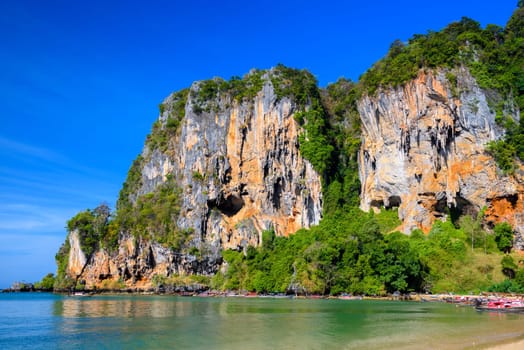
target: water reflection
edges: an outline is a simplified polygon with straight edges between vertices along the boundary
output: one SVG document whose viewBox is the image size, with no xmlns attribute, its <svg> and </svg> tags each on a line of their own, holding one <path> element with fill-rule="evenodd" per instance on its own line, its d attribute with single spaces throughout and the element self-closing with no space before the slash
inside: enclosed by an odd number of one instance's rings
<svg viewBox="0 0 524 350">
<path fill-rule="evenodd" d="M 104 317 L 114 317 L 137 318 L 145 317 L 158 318 L 163 318 L 179 316 L 183 317 L 188 315 L 191 311 L 191 306 L 186 302 L 176 301 L 161 297 L 150 297 L 146 298 L 132 297 L 116 297 L 67 297 L 61 300 L 55 301 L 53 311 L 55 316 L 72 317 L 87 317 L 91 318 Z"/>
<path fill-rule="evenodd" d="M 422 343 L 427 348 L 460 349 L 475 344 L 490 342 L 500 336 L 513 336 L 523 327 L 524 315 L 481 314 L 469 308 L 460 309 L 441 304 L 422 304 L 390 302 L 290 300 L 239 298 L 187 298 L 167 296 L 95 296 L 82 298 L 66 297 L 54 301 L 53 313 L 57 318 L 57 333 L 67 340 L 66 347 L 101 348 L 167 348 L 252 349 L 298 348 L 419 349 Z"/>
</svg>

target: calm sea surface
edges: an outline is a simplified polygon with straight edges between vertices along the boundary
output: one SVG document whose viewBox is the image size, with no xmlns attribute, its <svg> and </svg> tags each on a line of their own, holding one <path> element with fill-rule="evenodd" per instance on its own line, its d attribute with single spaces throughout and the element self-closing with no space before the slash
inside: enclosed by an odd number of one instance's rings
<svg viewBox="0 0 524 350">
<path fill-rule="evenodd" d="M 158 296 L 110 296 L 72 297 L 42 293 L 0 294 L 0 349 L 378 349 L 449 349 L 478 348 L 479 345 L 524 335 L 524 314 L 499 314 L 478 312 L 471 308 L 438 303 L 370 301 L 280 299 L 258 298 L 213 298 Z"/>
</svg>

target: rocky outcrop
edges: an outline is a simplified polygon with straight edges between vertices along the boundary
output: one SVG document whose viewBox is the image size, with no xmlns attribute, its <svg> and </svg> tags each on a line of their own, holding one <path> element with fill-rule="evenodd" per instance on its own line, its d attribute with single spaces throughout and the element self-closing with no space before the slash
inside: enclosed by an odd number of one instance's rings
<svg viewBox="0 0 524 350">
<path fill-rule="evenodd" d="M 244 247 L 251 245 L 256 246 L 260 243 L 262 231 L 273 227 L 277 235 L 288 235 L 303 227 L 308 227 L 319 222 L 321 215 L 321 187 L 320 178 L 309 162 L 304 160 L 299 153 L 298 136 L 302 131 L 294 119 L 295 105 L 289 98 L 277 99 L 271 82 L 267 76 L 262 89 L 253 99 L 239 104 L 225 96 L 218 96 L 213 111 L 195 112 L 196 103 L 190 95 L 186 108 L 186 116 L 181 127 L 180 136 L 174 143 L 173 149 L 178 150 L 163 168 L 170 169 L 183 193 L 180 216 L 176 224 L 182 229 L 193 229 L 201 240 L 226 249 Z M 160 176 L 165 176 L 169 172 L 165 171 L 151 178 L 144 173 L 143 182 L 146 187 Z M 199 87 L 198 82 L 192 86 L 192 91 L 198 91 Z"/>
<path fill-rule="evenodd" d="M 190 254 L 184 254 L 165 247 L 156 242 L 133 237 L 129 235 L 125 235 L 120 239 L 118 252 L 111 254 L 106 249 L 101 249 L 95 252 L 82 265 L 80 261 L 69 266 L 69 273 L 72 278 L 89 289 L 118 289 L 126 287 L 138 289 L 148 289 L 152 287 L 152 280 L 155 275 L 165 276 L 185 274 L 189 272 L 201 274 L 208 274 L 216 271 L 215 261 L 206 257 L 200 257 Z M 80 248 L 77 235 L 70 235 L 71 247 L 70 256 L 82 256 L 83 252 Z"/>
<path fill-rule="evenodd" d="M 180 119 L 175 133 L 171 133 L 164 148 L 152 143 L 147 143 L 140 157 L 139 180 L 127 199 L 134 204 L 139 197 L 155 191 L 167 181 L 174 181 L 179 194 L 179 213 L 175 219 L 178 234 L 185 233 L 183 246 L 175 248 L 123 231 L 119 239 L 117 252 L 110 253 L 101 247 L 85 260 L 74 232 L 70 233 L 71 246 L 68 273 L 77 280 L 84 282 L 88 288 L 103 288 L 108 286 L 110 281 L 119 281 L 129 287 L 150 288 L 153 275 L 192 274 L 214 274 L 222 263 L 221 253 L 223 249 L 245 250 L 249 246 L 259 246 L 264 230 L 273 229 L 277 235 L 285 236 L 318 223 L 322 212 L 321 179 L 311 164 L 300 155 L 298 138 L 302 130 L 294 118 L 298 107 L 288 95 L 277 98 L 271 78 L 274 71 L 267 71 L 260 77 L 262 84 L 253 98 L 235 99 L 228 91 L 204 92 L 207 82 L 197 82 L 193 84 L 184 103 L 184 117 Z M 163 109 L 158 122 L 160 133 L 168 127 L 180 96 L 173 93 L 163 103 Z M 212 87 L 224 81 L 207 81 Z"/>
<path fill-rule="evenodd" d="M 366 96 L 359 101 L 358 107 L 363 125 L 362 145 L 359 157 L 359 171 L 361 182 L 361 206 L 363 210 L 398 207 L 399 216 L 403 223 L 399 229 L 407 233 L 416 228 L 428 231 L 435 220 L 448 218 L 449 213 L 475 215 L 486 206 L 485 222 L 491 225 L 500 221 L 508 221 L 520 234 L 524 233 L 524 216 L 523 212 L 524 192 L 522 169 L 516 171 L 515 176 L 507 176 L 501 173 L 494 160 L 485 150 L 488 142 L 502 138 L 504 130 L 495 123 L 495 114 L 488 103 L 488 97 L 465 67 L 453 71 L 457 82 L 454 87 L 446 77 L 447 71 L 421 72 L 418 78 L 398 88 L 379 91 L 375 96 Z M 515 120 L 519 119 L 518 111 L 511 108 L 511 103 L 507 103 L 506 114 Z"/>
</svg>

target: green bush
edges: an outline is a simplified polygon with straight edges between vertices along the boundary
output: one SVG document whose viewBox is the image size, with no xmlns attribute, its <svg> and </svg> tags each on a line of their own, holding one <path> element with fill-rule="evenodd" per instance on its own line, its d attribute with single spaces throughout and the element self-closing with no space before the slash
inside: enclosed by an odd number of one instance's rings
<svg viewBox="0 0 524 350">
<path fill-rule="evenodd" d="M 49 291 L 53 290 L 53 289 L 55 282 L 55 277 L 53 273 L 48 273 L 47 275 L 43 277 L 41 281 L 34 283 L 34 288 L 38 290 Z"/>
<path fill-rule="evenodd" d="M 513 245 L 513 230 L 511 226 L 506 222 L 502 222 L 496 224 L 494 228 L 495 236 L 495 240 L 500 251 L 507 253 L 509 253 Z"/>
</svg>

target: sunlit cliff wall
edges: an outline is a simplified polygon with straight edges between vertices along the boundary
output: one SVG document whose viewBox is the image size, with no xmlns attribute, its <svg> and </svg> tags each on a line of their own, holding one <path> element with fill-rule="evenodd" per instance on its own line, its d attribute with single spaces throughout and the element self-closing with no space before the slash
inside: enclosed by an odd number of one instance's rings
<svg viewBox="0 0 524 350">
<path fill-rule="evenodd" d="M 485 207 L 485 223 L 491 225 L 501 221 L 508 221 L 520 235 L 524 232 L 524 190 L 521 167 L 511 176 L 503 174 L 497 167 L 495 160 L 486 150 L 487 143 L 502 138 L 504 131 L 495 121 L 495 113 L 489 104 L 487 93 L 481 89 L 465 67 L 452 72 L 458 78 L 454 87 L 446 77 L 446 71 L 421 72 L 417 78 L 401 87 L 381 90 L 374 96 L 367 96 L 359 101 L 358 107 L 363 125 L 362 145 L 359 157 L 359 171 L 361 182 L 361 206 L 363 210 L 398 207 L 399 216 L 403 223 L 400 229 L 407 233 L 418 227 L 427 233 L 436 219 L 450 219 L 450 214 L 467 214 L 476 215 Z M 519 116 L 509 99 L 506 103 L 506 114 L 518 122 Z"/>
</svg>

